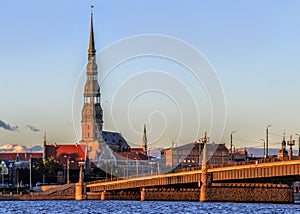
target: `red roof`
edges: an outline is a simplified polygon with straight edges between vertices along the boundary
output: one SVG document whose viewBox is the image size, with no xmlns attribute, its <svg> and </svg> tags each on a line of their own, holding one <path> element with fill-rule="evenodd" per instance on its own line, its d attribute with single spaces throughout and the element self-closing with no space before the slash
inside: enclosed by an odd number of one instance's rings
<svg viewBox="0 0 300 214">
<path fill-rule="evenodd" d="M 67 157 L 69 158 L 70 162 L 70 168 L 79 168 L 78 166 L 78 162 L 85 161 L 86 159 L 86 155 L 85 153 L 86 149 L 86 145 L 73 144 L 69 144 L 59 145 L 53 144 L 55 145 L 46 145 L 45 151 L 46 153 L 45 157 L 46 159 L 51 157 L 51 156 L 55 158 L 59 163 L 59 164 L 63 165 L 67 163 Z"/>
<path fill-rule="evenodd" d="M 0 159 L 3 160 L 16 161 L 18 156 L 20 161 L 29 161 L 30 159 L 30 155 L 31 153 L 31 157 L 34 158 L 40 159 L 43 158 L 43 153 L 39 152 L 23 152 L 19 153 L 13 152 L 2 152 L 4 153 L 0 153 Z"/>
<path fill-rule="evenodd" d="M 143 149 L 141 148 L 131 148 L 130 150 L 131 152 L 135 152 L 144 153 Z"/>
<path fill-rule="evenodd" d="M 119 152 L 115 153 L 117 155 L 115 155 L 118 160 L 137 160 L 135 159 L 140 160 L 148 160 L 148 156 L 143 153 L 135 152 Z"/>
</svg>

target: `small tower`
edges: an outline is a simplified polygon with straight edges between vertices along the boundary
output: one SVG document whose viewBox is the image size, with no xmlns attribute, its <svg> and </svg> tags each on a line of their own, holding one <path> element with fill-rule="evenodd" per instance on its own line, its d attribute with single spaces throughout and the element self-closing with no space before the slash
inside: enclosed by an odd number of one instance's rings
<svg viewBox="0 0 300 214">
<path fill-rule="evenodd" d="M 147 139 L 146 130 L 146 126 L 144 123 L 144 131 L 142 141 L 142 147 L 144 154 L 148 155 L 147 154 L 147 148 L 148 150 L 147 145 Z"/>
<path fill-rule="evenodd" d="M 278 153 L 278 158 L 279 160 L 283 160 L 284 158 L 288 156 L 288 153 L 286 149 L 286 143 L 285 136 L 285 132 L 284 132 L 282 141 L 281 146 L 281 148 Z"/>
</svg>

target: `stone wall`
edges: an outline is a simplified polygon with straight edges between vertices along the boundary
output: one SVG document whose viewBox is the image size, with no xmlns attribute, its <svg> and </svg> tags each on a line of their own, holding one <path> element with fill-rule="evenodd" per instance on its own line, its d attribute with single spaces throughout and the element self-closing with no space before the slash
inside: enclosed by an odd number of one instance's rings
<svg viewBox="0 0 300 214">
<path fill-rule="evenodd" d="M 135 190 L 121 191 L 115 191 L 101 192 L 101 200 L 141 200 L 141 193 L 139 189 Z"/>
<path fill-rule="evenodd" d="M 148 188 L 144 189 L 144 200 L 147 201 L 199 201 L 200 199 L 200 193 L 199 188 L 153 188 L 147 189 Z"/>
<path fill-rule="evenodd" d="M 274 184 L 214 184 L 208 188 L 206 193 L 207 195 L 207 201 L 230 202 L 243 202 L 264 203 L 293 203 L 293 193 L 292 189 L 288 185 Z"/>
<path fill-rule="evenodd" d="M 42 192 L 32 192 L 29 194 L 25 194 L 20 197 L 20 200 L 74 200 L 75 198 L 75 184 L 65 184 L 67 185 L 54 186 L 54 187 Z"/>
<path fill-rule="evenodd" d="M 293 194 L 292 190 L 288 185 L 272 184 L 213 184 L 206 188 L 206 201 L 210 202 L 242 202 L 265 203 L 293 203 Z M 161 187 L 156 188 L 147 188 L 118 191 L 112 191 L 93 193 L 87 193 L 87 199 L 93 200 L 132 200 L 155 201 L 200 201 L 200 188 L 183 188 Z"/>
<path fill-rule="evenodd" d="M 87 192 L 86 195 L 86 199 L 89 200 L 101 200 L 101 193 L 99 192 Z"/>
</svg>

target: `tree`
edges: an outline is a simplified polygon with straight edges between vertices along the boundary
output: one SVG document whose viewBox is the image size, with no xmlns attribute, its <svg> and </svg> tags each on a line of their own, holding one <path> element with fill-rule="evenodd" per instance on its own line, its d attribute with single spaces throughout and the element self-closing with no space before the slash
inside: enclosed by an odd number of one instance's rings
<svg viewBox="0 0 300 214">
<path fill-rule="evenodd" d="M 46 160 L 44 162 L 44 172 L 48 182 L 52 183 L 56 183 L 57 181 L 57 176 L 58 170 L 62 169 L 62 167 L 57 160 L 53 159 L 55 158 L 51 156 Z"/>
</svg>

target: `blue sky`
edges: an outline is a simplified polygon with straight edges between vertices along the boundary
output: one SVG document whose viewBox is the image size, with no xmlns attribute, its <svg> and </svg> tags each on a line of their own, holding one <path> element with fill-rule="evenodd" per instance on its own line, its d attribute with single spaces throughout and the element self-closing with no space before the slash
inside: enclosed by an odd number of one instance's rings
<svg viewBox="0 0 300 214">
<path fill-rule="evenodd" d="M 223 140 L 228 145 L 230 131 L 236 130 L 234 143 L 235 147 L 259 146 L 263 143 L 259 140 L 265 137 L 265 129 L 267 125 L 272 124 L 270 140 L 272 147 L 279 147 L 280 136 L 285 128 L 288 135 L 300 132 L 299 96 L 300 86 L 300 68 L 299 63 L 300 41 L 300 1 L 201 1 L 197 0 L 185 1 L 181 0 L 149 1 L 87 1 L 81 0 L 51 1 L 43 2 L 30 0 L 26 1 L 10 1 L 0 2 L 0 48 L 0 92 L 1 98 L 0 119 L 13 128 L 19 126 L 16 130 L 0 129 L 0 144 L 14 143 L 28 146 L 42 144 L 43 131 L 47 131 L 49 141 L 53 143 L 73 143 L 77 141 L 73 126 L 72 111 L 74 89 L 77 81 L 86 64 L 89 33 L 90 4 L 94 4 L 94 27 L 97 52 L 115 42 L 126 37 L 144 34 L 159 34 L 175 37 L 184 41 L 200 51 L 212 64 L 222 84 L 226 100 L 227 120 Z M 195 81 L 186 75 L 179 74 L 182 68 L 170 62 L 152 58 L 141 60 L 131 61 L 121 66 L 103 83 L 102 100 L 106 122 L 104 128 L 111 130 L 115 129 L 109 119 L 110 109 L 106 107 L 111 100 L 111 87 L 127 78 L 126 74 L 131 75 L 144 69 L 171 70 L 188 85 L 193 86 Z M 140 142 L 144 122 L 153 130 L 161 128 L 161 117 L 156 120 L 155 115 L 152 122 L 146 120 L 153 110 L 163 111 L 173 105 L 171 101 L 160 97 L 161 95 L 149 93 L 141 100 L 137 100 L 133 111 L 138 112 L 132 116 L 133 132 L 141 132 L 131 136 L 130 129 L 118 130 L 136 144 Z M 168 111 L 168 128 L 158 143 L 152 145 L 159 147 L 168 146 L 177 135 L 178 123 L 178 112 Z M 203 101 L 196 101 L 203 107 L 199 110 L 204 120 L 195 139 L 201 136 L 203 131 L 209 128 L 209 117 L 205 114 L 209 106 L 205 93 L 191 86 L 192 94 L 199 98 L 203 95 Z M 196 122 L 191 120 L 191 130 Z M 117 70 L 126 72 L 121 76 Z M 33 131 L 30 126 L 41 131 Z M 148 81 L 157 81 L 150 77 Z M 143 112 L 149 113 L 143 116 Z"/>
</svg>

